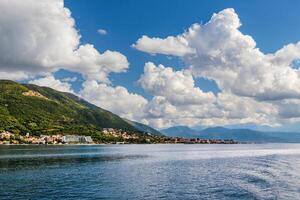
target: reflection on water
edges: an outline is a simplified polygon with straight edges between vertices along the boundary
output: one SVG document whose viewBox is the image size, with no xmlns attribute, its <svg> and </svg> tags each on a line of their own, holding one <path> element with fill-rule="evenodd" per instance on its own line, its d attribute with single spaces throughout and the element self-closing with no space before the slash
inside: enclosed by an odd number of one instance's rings
<svg viewBox="0 0 300 200">
<path fill-rule="evenodd" d="M 258 145 L 98 145 L 78 146 L 0 146 L 0 199 L 131 199 L 259 199 L 300 199 L 300 144 L 260 144 Z"/>
<path fill-rule="evenodd" d="M 4 170 L 22 168 L 22 169 L 26 168 L 39 167 L 48 167 L 54 165 L 65 165 L 70 164 L 74 165 L 82 163 L 93 162 L 98 162 L 113 161 L 125 159 L 140 159 L 146 156 L 138 155 L 121 155 L 103 156 L 91 155 L 93 156 L 87 155 L 81 155 L 75 156 L 76 155 L 69 156 L 71 155 L 67 156 L 56 156 L 52 157 L 48 156 L 44 157 L 45 156 L 37 157 L 39 156 L 27 158 L 16 158 L 8 159 L 10 158 L 2 159 L 1 160 L 0 165 L 0 169 L 6 169 Z"/>
<path fill-rule="evenodd" d="M 106 155 L 102 150 L 102 148 L 98 148 L 98 146 L 81 146 L 77 145 L 71 146 L 27 146 L 4 146 L 0 147 L 0 151 L 3 153 L 0 156 L 0 169 L 7 170 L 12 169 L 27 168 L 46 167 L 50 167 L 53 165 L 69 165 L 67 164 L 77 165 L 81 163 L 98 162 L 113 161 L 125 159 L 141 159 L 147 156 L 145 155 L 134 155 L 116 154 Z"/>
</svg>

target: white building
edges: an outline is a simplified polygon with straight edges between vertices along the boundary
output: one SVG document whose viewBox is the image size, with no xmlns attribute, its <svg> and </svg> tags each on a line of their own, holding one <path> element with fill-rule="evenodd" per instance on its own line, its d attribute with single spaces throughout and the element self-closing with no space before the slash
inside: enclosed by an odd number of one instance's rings
<svg viewBox="0 0 300 200">
<path fill-rule="evenodd" d="M 93 141 L 91 137 L 92 136 L 86 136 L 70 135 L 65 135 L 64 137 L 63 135 L 62 142 L 65 143 L 92 143 Z"/>
</svg>

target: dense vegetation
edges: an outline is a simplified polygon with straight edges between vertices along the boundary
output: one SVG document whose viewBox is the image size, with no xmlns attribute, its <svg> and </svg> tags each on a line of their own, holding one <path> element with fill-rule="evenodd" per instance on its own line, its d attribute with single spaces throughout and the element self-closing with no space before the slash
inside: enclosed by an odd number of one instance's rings
<svg viewBox="0 0 300 200">
<path fill-rule="evenodd" d="M 4 80 L 0 80 L 0 131 L 10 131 L 10 132 L 23 134 L 27 132 L 35 135 L 46 134 L 58 134 L 56 133 L 72 134 L 91 135 L 97 138 L 101 137 L 101 132 L 102 128 L 113 128 L 126 130 L 134 132 L 138 130 L 126 121 L 118 116 L 110 112 L 89 103 L 72 94 L 59 92 L 50 88 L 27 84 L 20 84 L 12 81 Z M 29 91 L 33 91 L 42 96 L 26 95 L 23 94 Z"/>
</svg>

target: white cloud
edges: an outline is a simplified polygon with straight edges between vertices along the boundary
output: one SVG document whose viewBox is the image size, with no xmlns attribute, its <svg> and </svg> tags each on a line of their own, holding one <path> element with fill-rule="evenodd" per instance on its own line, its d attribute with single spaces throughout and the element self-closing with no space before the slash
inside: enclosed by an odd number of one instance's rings
<svg viewBox="0 0 300 200">
<path fill-rule="evenodd" d="M 98 29 L 97 32 L 101 35 L 107 35 L 108 32 L 104 29 Z"/>
<path fill-rule="evenodd" d="M 65 77 L 67 78 L 63 78 L 62 81 L 65 82 L 75 82 L 79 79 L 76 77 Z"/>
<path fill-rule="evenodd" d="M 48 76 L 41 78 L 29 81 L 29 83 L 41 86 L 49 87 L 59 91 L 64 92 L 74 93 L 74 90 L 73 92 L 71 84 L 59 80 L 54 78 L 52 75 L 48 75 Z"/>
<path fill-rule="evenodd" d="M 113 72 L 116 73 L 125 72 L 128 68 L 129 64 L 126 57 L 122 54 L 118 52 L 107 50 L 101 54 L 90 44 L 81 45 L 75 53 L 76 57 L 76 64 L 73 66 L 71 66 L 73 70 L 83 74 L 86 79 L 95 80 L 108 83 L 109 82 L 108 75 Z"/>
<path fill-rule="evenodd" d="M 276 106 L 278 113 L 278 120 L 279 122 L 284 124 L 286 123 L 290 123 L 299 122 L 300 120 L 300 100 L 298 99 L 284 99 L 286 100 L 278 101 L 274 102 L 274 106 Z"/>
<path fill-rule="evenodd" d="M 188 42 L 184 37 L 179 35 L 180 36 L 174 37 L 170 36 L 165 39 L 155 38 L 150 38 L 147 36 L 143 36 L 134 44 L 131 46 L 141 51 L 147 52 L 152 54 L 156 54 L 158 53 L 168 55 L 183 56 L 187 54 L 191 54 L 194 53 L 194 50 L 188 46 Z"/>
<path fill-rule="evenodd" d="M 291 44 L 279 50 L 273 54 L 265 54 L 258 49 L 254 40 L 251 36 L 245 35 L 239 31 L 240 21 L 233 9 L 226 9 L 213 15 L 209 22 L 203 25 L 197 24 L 192 25 L 188 30 L 181 35 L 175 36 L 170 36 L 165 39 L 151 38 L 144 36 L 137 41 L 134 47 L 151 54 L 156 53 L 178 56 L 188 65 L 188 69 L 177 71 L 160 65 L 156 66 L 152 63 L 146 63 L 144 72 L 139 81 L 140 85 L 149 93 L 154 96 L 147 106 L 145 117 L 148 123 L 159 127 L 163 127 L 181 124 L 190 125 L 218 125 L 251 123 L 263 125 L 277 125 L 283 122 L 300 119 L 300 114 L 290 109 L 298 104 L 298 100 L 285 100 L 283 99 L 300 98 L 300 82 L 298 69 L 290 67 L 292 61 L 299 59 L 300 49 L 298 44 Z M 203 92 L 195 86 L 193 76 L 215 80 L 221 90 L 217 96 Z M 176 51 L 179 46 L 183 47 L 180 51 Z"/>
<path fill-rule="evenodd" d="M 94 81 L 87 81 L 83 83 L 83 88 L 80 92 L 79 95 L 85 99 L 98 106 L 102 108 L 106 109 L 123 117 L 130 119 L 136 119 L 140 120 L 142 115 L 144 114 L 144 108 L 148 101 L 143 97 L 137 94 L 127 92 L 127 89 L 121 86 L 112 87 L 112 86 Z"/>
<path fill-rule="evenodd" d="M 0 2 L 0 11 L 1 15 L 0 22 L 0 71 L 19 72 L 23 72 L 24 76 L 30 74 L 37 74 L 43 71 L 49 71 L 53 70 L 60 65 L 68 64 L 73 58 L 74 51 L 79 44 L 79 39 L 80 37 L 74 27 L 75 23 L 73 19 L 71 18 L 69 10 L 63 7 L 63 2 L 58 0 L 52 1 L 47 0 L 43 1 L 26 0 L 21 2 L 17 0 L 4 0 Z"/>
<path fill-rule="evenodd" d="M 269 56 L 272 63 L 279 65 L 289 65 L 295 60 L 296 60 L 300 58 L 300 42 L 295 43 L 297 44 L 289 44 L 280 49 L 273 54 L 269 54 L 268 56 Z"/>
<path fill-rule="evenodd" d="M 54 72 L 61 68 L 82 73 L 87 78 L 91 78 L 106 82 L 108 81 L 108 73 L 125 71 L 128 67 L 128 62 L 125 56 L 117 52 L 107 51 L 102 54 L 97 51 L 93 45 L 90 44 L 80 45 L 80 35 L 75 27 L 75 22 L 71 15 L 70 10 L 64 7 L 63 0 L 45 0 L 41 1 L 31 0 L 2 0 L 0 3 L 0 11 L 1 15 L 0 22 L 0 75 L 8 79 L 17 79 L 17 80 L 29 78 L 38 75 L 42 75 L 48 72 Z"/>
<path fill-rule="evenodd" d="M 185 70 L 181 71 L 173 71 L 173 69 L 169 67 L 164 67 L 163 65 L 155 66 L 153 63 L 149 62 L 145 64 L 144 70 L 144 74 L 140 77 L 139 83 L 142 87 L 144 89 L 148 92 L 155 96 L 163 96 L 169 101 L 173 104 L 176 105 L 188 104 L 188 105 L 209 103 L 214 101 L 216 96 L 211 92 L 205 93 L 199 88 L 195 86 L 194 80 L 192 76 L 189 71 Z"/>
<path fill-rule="evenodd" d="M 162 65 L 157 66 L 150 62 L 145 64 L 144 68 L 144 72 L 138 82 L 144 90 L 153 96 L 152 100 L 147 103 L 144 110 L 145 112 L 142 119 L 152 126 L 161 128 L 180 124 L 193 126 L 201 124 L 202 125 L 226 125 L 232 123 L 252 123 L 268 125 L 276 123 L 274 118 L 278 115 L 277 110 L 271 103 L 265 102 L 259 102 L 254 99 L 247 97 L 240 97 L 230 93 L 222 92 L 215 96 L 212 92 L 205 93 L 199 88 L 195 86 L 194 80 L 191 74 L 188 70 L 182 70 L 176 71 L 169 67 L 165 67 Z"/>
<path fill-rule="evenodd" d="M 165 39 L 143 37 L 139 39 L 137 44 L 144 40 L 143 38 L 147 38 L 147 45 L 154 47 L 150 50 L 146 48 L 137 48 L 143 51 L 151 53 L 159 53 L 180 56 L 190 68 L 194 76 L 203 77 L 215 80 L 221 90 L 241 96 L 256 98 L 258 100 L 277 100 L 291 98 L 300 98 L 300 85 L 299 70 L 290 67 L 290 63 L 294 60 L 300 57 L 300 44 L 291 44 L 285 47 L 274 54 L 265 54 L 258 49 L 254 40 L 251 36 L 243 34 L 239 30 L 241 24 L 237 15 L 233 9 L 226 9 L 213 15 L 209 22 L 203 25 L 197 24 L 192 25 L 184 34 L 175 37 L 170 36 Z M 170 49 L 166 51 L 161 50 L 169 47 L 168 42 L 170 38 L 180 38 L 180 44 L 189 49 L 193 49 L 194 54 L 178 54 Z M 159 40 L 160 44 L 156 45 Z"/>
<path fill-rule="evenodd" d="M 26 79 L 30 78 L 29 74 L 25 73 L 27 72 L 19 71 L 13 71 L 11 72 L 7 70 L 8 71 L 1 71 L 0 69 L 0 79 L 4 79 L 17 80 Z"/>
<path fill-rule="evenodd" d="M 175 106 L 174 106 L 169 102 L 168 102 L 166 98 L 162 96 L 155 96 L 147 105 L 146 111 L 148 114 L 148 118 L 165 118 L 168 116 L 172 117 L 177 114 L 177 110 Z"/>
</svg>

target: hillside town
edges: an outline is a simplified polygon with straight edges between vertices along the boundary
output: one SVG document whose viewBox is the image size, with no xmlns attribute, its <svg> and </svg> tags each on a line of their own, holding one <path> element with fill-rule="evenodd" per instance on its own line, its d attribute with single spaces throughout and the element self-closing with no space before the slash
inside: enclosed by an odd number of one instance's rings
<svg viewBox="0 0 300 200">
<path fill-rule="evenodd" d="M 25 135 L 15 134 L 7 131 L 0 133 L 0 144 L 98 144 L 102 143 L 111 144 L 124 144 L 139 143 L 162 144 L 237 144 L 238 142 L 231 140 L 217 140 L 211 139 L 191 138 L 171 137 L 159 136 L 153 135 L 149 133 L 134 133 L 125 131 L 120 129 L 108 128 L 104 128 L 102 131 L 103 138 L 106 138 L 106 140 L 96 140 L 90 136 L 78 135 L 66 135 L 62 134 L 50 135 L 43 135 L 37 136 L 26 133 Z"/>
<path fill-rule="evenodd" d="M 81 144 L 88 143 L 93 143 L 91 136 L 70 135 L 64 135 L 60 134 L 54 135 L 47 135 L 33 136 L 28 133 L 24 136 L 18 134 L 14 134 L 9 132 L 4 132 L 0 133 L 0 144 L 70 144 L 83 143 Z"/>
</svg>

